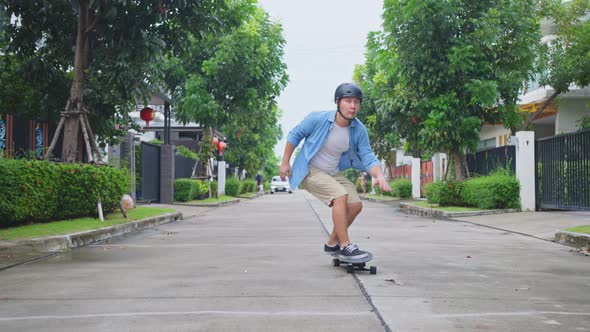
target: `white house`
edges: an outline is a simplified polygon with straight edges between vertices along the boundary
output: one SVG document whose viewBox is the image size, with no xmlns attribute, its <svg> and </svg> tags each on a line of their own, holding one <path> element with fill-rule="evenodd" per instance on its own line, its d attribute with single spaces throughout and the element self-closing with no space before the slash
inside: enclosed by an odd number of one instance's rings
<svg viewBox="0 0 590 332">
<path fill-rule="evenodd" d="M 579 125 L 575 123 L 583 117 L 590 116 L 590 86 L 583 87 L 571 86 L 569 92 L 561 95 L 542 112 L 532 123 L 536 139 L 579 130 Z M 521 111 L 526 112 L 534 112 L 554 93 L 554 89 L 549 86 L 540 86 L 537 79 L 528 83 L 527 88 L 519 95 L 519 103 Z M 484 125 L 480 132 L 480 141 L 477 150 L 493 147 L 506 146 L 511 132 L 502 125 Z M 556 38 L 555 34 L 556 28 L 555 24 L 550 21 L 544 20 L 541 25 L 541 29 L 543 36 L 540 43 L 547 43 Z"/>
</svg>

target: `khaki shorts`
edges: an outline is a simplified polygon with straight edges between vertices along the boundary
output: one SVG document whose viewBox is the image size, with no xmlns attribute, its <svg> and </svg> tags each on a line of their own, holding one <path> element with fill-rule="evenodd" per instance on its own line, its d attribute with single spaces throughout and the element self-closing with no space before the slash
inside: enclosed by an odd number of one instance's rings
<svg viewBox="0 0 590 332">
<path fill-rule="evenodd" d="M 313 195 L 325 204 L 331 207 L 334 199 L 347 195 L 348 195 L 347 204 L 362 202 L 357 192 L 355 185 L 339 172 L 334 174 L 329 174 L 314 167 L 310 167 L 309 174 L 302 180 L 302 187 Z"/>
</svg>

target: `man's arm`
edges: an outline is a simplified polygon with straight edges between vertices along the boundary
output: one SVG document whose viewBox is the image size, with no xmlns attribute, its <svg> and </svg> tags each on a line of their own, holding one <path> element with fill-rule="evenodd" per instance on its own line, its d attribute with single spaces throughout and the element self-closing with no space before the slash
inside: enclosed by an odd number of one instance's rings
<svg viewBox="0 0 590 332">
<path fill-rule="evenodd" d="M 379 186 L 381 190 L 387 192 L 391 191 L 389 184 L 384 177 L 380 166 L 374 166 L 369 170 L 369 174 L 374 178 L 374 183 Z"/>
<path fill-rule="evenodd" d="M 283 181 L 285 181 L 286 177 L 286 176 L 290 176 L 291 171 L 290 160 L 293 153 L 296 148 L 292 143 L 287 142 L 285 146 L 285 150 L 284 150 L 282 162 L 280 168 L 280 176 Z"/>
</svg>

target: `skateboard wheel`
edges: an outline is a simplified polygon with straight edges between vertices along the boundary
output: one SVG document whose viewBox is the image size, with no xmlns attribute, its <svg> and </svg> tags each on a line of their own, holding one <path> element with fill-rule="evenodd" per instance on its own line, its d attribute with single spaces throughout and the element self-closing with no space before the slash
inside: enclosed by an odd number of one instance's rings
<svg viewBox="0 0 590 332">
<path fill-rule="evenodd" d="M 354 269 L 355 268 L 351 265 L 348 265 L 346 269 L 347 273 L 353 273 Z"/>
<path fill-rule="evenodd" d="M 370 274 L 375 275 L 377 272 L 377 267 L 375 266 L 371 266 L 370 269 Z"/>
<path fill-rule="evenodd" d="M 332 262 L 333 266 L 336 267 L 340 266 L 340 262 L 339 259 L 333 259 Z"/>
</svg>

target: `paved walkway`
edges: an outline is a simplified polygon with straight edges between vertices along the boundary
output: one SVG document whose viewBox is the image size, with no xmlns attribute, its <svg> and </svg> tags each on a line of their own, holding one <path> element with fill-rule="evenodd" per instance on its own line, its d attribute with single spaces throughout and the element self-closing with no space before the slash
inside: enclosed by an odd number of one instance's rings
<svg viewBox="0 0 590 332">
<path fill-rule="evenodd" d="M 464 222 L 431 220 L 401 214 L 393 206 L 367 202 L 350 235 L 361 247 L 373 251 L 376 257 L 370 264 L 379 266 L 377 275 L 362 274 L 352 275 L 332 266 L 329 258 L 320 253 L 326 236 L 325 229 L 331 229 L 330 210 L 305 192 L 297 191 L 293 194 L 268 195 L 221 208 L 182 208 L 190 218 L 108 242 L 82 248 L 0 271 L 0 331 L 106 331 L 490 331 L 590 331 L 590 258 L 573 252 L 568 247 L 530 237 Z"/>
</svg>

